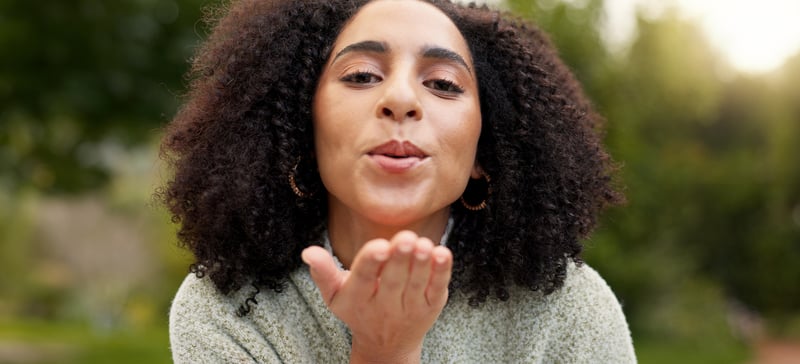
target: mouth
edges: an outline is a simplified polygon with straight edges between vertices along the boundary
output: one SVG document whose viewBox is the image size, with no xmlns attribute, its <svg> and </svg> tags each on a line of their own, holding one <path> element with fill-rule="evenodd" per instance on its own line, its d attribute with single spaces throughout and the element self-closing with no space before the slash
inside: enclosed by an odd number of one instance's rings
<svg viewBox="0 0 800 364">
<path fill-rule="evenodd" d="M 408 141 L 401 142 L 396 140 L 392 140 L 375 148 L 368 152 L 368 155 L 373 156 L 382 156 L 394 159 L 399 159 L 412 158 L 423 159 L 429 157 L 426 153 L 414 144 Z"/>
<path fill-rule="evenodd" d="M 378 168 L 389 174 L 403 174 L 416 169 L 415 167 L 423 164 L 428 156 L 423 150 L 408 141 L 401 142 L 396 140 L 392 140 L 373 149 L 367 153 L 370 158 Z"/>
</svg>

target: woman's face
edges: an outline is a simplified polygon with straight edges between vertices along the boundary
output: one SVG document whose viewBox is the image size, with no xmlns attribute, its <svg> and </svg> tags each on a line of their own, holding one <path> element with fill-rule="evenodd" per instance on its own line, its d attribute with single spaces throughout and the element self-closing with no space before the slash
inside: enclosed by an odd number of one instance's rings
<svg viewBox="0 0 800 364">
<path fill-rule="evenodd" d="M 322 180 L 329 194 L 329 212 L 354 214 L 385 226 L 400 226 L 412 224 L 434 216 L 448 213 L 449 205 L 461 195 L 470 176 L 479 177 L 475 160 L 478 139 L 481 131 L 481 118 L 476 77 L 467 45 L 457 28 L 447 16 L 432 5 L 419 1 L 375 1 L 364 6 L 343 29 L 337 38 L 318 84 L 313 107 L 316 158 Z"/>
</svg>

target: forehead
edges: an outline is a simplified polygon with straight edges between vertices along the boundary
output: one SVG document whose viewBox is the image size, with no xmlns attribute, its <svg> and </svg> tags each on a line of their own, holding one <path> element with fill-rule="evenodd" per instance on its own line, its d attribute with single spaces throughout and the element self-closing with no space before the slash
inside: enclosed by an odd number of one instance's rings
<svg viewBox="0 0 800 364">
<path fill-rule="evenodd" d="M 432 45 L 448 48 L 461 54 L 465 57 L 469 56 L 468 48 L 463 37 L 455 25 L 446 14 L 431 4 L 416 0 L 382 0 L 370 2 L 360 9 L 350 20 L 340 33 L 334 45 L 334 54 L 343 48 L 350 44 L 367 40 L 374 40 L 388 43 L 391 48 L 400 47 L 416 48 L 426 45 Z"/>
</svg>

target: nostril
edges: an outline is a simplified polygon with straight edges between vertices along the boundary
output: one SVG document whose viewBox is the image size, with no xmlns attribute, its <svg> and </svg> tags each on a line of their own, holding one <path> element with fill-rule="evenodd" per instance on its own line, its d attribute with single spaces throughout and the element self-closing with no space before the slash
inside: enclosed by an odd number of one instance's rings
<svg viewBox="0 0 800 364">
<path fill-rule="evenodd" d="M 387 108 L 383 108 L 382 112 L 384 116 L 388 116 L 386 117 L 392 116 L 392 114 L 393 114 L 391 110 Z"/>
<path fill-rule="evenodd" d="M 416 116 L 416 111 L 414 110 L 409 110 L 411 111 L 407 112 L 407 116 L 411 118 L 417 117 Z"/>
</svg>

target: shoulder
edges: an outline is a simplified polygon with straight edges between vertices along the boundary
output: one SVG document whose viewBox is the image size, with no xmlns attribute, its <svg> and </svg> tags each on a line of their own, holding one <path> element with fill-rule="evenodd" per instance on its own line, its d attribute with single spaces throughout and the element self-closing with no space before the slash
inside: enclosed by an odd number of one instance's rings
<svg viewBox="0 0 800 364">
<path fill-rule="evenodd" d="M 189 274 L 182 283 L 173 300 L 170 312 L 170 329 L 177 329 L 183 326 L 189 326 L 209 323 L 222 320 L 229 320 L 236 315 L 238 306 L 233 298 L 219 292 L 209 278 L 199 278 L 193 274 Z"/>
<path fill-rule="evenodd" d="M 608 335 L 615 334 L 622 336 L 629 337 L 630 335 L 626 320 L 620 303 L 611 288 L 598 272 L 586 264 L 568 263 L 567 276 L 562 287 L 551 295 L 550 300 L 565 317 L 569 317 L 568 321 L 575 325 L 575 329 L 581 328 L 591 332 L 595 331 L 602 332 Z"/>
<path fill-rule="evenodd" d="M 198 278 L 190 273 L 185 279 L 178 291 L 170 309 L 169 324 L 170 346 L 174 363 L 223 362 L 250 363 L 255 362 L 280 362 L 273 343 L 263 333 L 260 326 L 249 318 L 242 318 L 237 315 L 239 305 L 245 301 L 246 289 L 231 295 L 226 295 L 219 292 L 209 278 Z"/>
<path fill-rule="evenodd" d="M 586 264 L 577 264 L 570 262 L 567 271 L 567 276 L 562 288 L 545 298 L 555 311 L 558 318 L 558 338 L 553 342 L 563 350 L 553 350 L 555 355 L 552 359 L 558 362 L 585 362 L 590 361 L 627 363 L 636 361 L 629 328 L 619 301 L 607 283 L 596 271 Z"/>
<path fill-rule="evenodd" d="M 171 334 L 177 334 L 191 330 L 193 326 L 200 325 L 216 318 L 209 315 L 213 311 L 218 311 L 220 306 L 224 306 L 222 297 L 216 290 L 210 280 L 198 278 L 193 274 L 189 274 L 182 283 L 171 305 L 169 320 Z"/>
<path fill-rule="evenodd" d="M 224 326 L 234 324 L 233 320 L 236 307 L 223 295 L 217 291 L 210 279 L 198 278 L 191 273 L 185 278 L 172 303 L 169 318 L 169 329 L 171 349 L 173 356 L 173 360 L 177 363 L 186 363 L 212 359 L 234 359 L 238 362 L 251 362 L 251 357 L 242 351 L 238 347 L 225 332 Z"/>
<path fill-rule="evenodd" d="M 489 300 L 478 308 L 470 306 L 468 296 L 461 292 L 455 292 L 439 319 L 427 336 L 423 354 L 423 362 L 524 362 L 549 363 L 632 363 L 636 361 L 629 329 L 620 305 L 611 289 L 597 272 L 586 264 L 579 265 L 570 262 L 563 287 L 548 295 L 517 285 L 510 287 L 509 301 Z"/>
<path fill-rule="evenodd" d="M 620 304 L 611 288 L 598 272 L 587 264 L 583 263 L 578 264 L 570 261 L 567 268 L 567 275 L 562 288 L 553 294 L 559 298 L 562 303 L 576 309 L 580 307 L 584 307 L 586 301 L 608 308 L 619 308 Z"/>
<path fill-rule="evenodd" d="M 189 274 L 184 280 L 179 288 L 173 301 L 172 311 L 188 308 L 189 305 L 196 309 L 199 306 L 206 306 L 215 303 L 220 303 L 220 301 L 224 301 L 224 297 L 216 289 L 210 279 L 204 278 L 199 278 L 193 274 Z"/>
<path fill-rule="evenodd" d="M 221 294 L 210 279 L 187 276 L 175 296 L 170 313 L 170 342 L 175 362 L 267 362 L 325 362 L 329 359 L 340 362 L 349 356 L 349 346 L 345 328 L 325 307 L 306 269 L 294 271 L 280 292 L 261 288 L 250 303 L 251 312 L 243 317 L 237 315 L 240 305 L 244 304 L 256 289 L 248 285 L 229 295 Z"/>
</svg>

